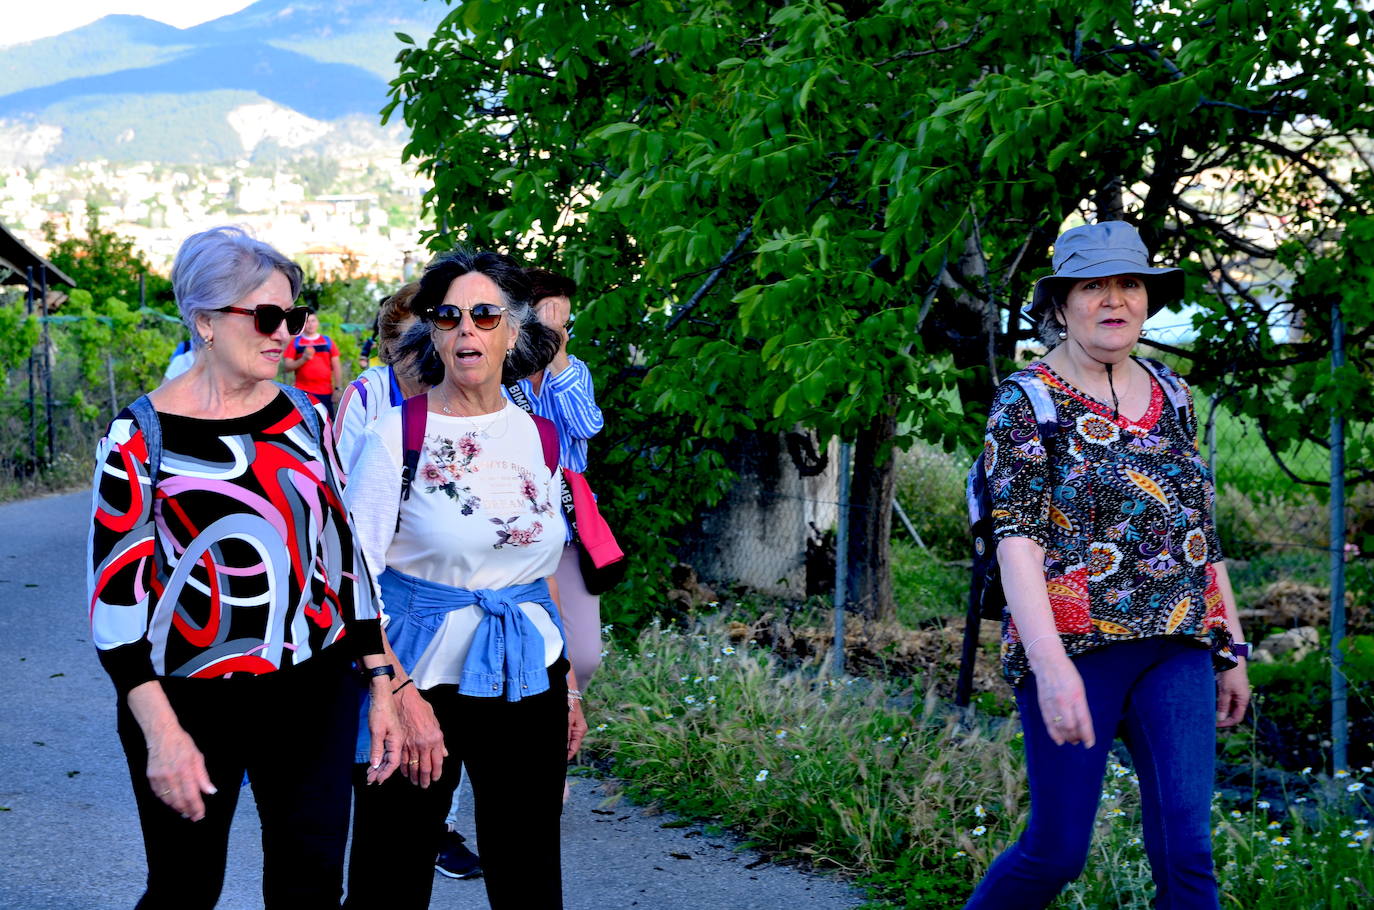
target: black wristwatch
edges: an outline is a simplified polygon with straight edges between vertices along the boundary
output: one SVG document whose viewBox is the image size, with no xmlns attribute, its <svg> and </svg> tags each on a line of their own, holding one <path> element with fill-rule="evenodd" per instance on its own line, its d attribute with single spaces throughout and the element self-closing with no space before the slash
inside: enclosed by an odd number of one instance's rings
<svg viewBox="0 0 1374 910">
<path fill-rule="evenodd" d="M 395 679 L 395 672 L 394 667 L 390 664 L 383 664 L 373 668 L 362 667 L 361 672 L 365 680 L 369 683 L 377 677 L 385 676 L 393 680 Z"/>
</svg>

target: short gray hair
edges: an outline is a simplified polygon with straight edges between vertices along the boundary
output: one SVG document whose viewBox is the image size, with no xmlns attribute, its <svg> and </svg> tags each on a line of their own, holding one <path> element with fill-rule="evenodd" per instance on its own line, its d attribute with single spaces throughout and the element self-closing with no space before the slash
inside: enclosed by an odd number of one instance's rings
<svg viewBox="0 0 1374 910">
<path fill-rule="evenodd" d="M 299 295 L 303 280 L 301 268 L 268 244 L 257 240 L 241 227 L 225 224 L 188 236 L 178 250 L 171 272 L 171 280 L 182 320 L 190 331 L 193 348 L 198 349 L 205 343 L 195 325 L 198 315 L 234 305 L 265 282 L 274 270 L 280 272 L 289 280 L 293 302 Z"/>
</svg>

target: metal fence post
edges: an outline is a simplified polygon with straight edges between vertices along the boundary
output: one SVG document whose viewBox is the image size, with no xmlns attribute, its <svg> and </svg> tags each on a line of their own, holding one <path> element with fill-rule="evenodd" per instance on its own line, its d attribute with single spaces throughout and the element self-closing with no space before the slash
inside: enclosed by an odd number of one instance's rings
<svg viewBox="0 0 1374 910">
<path fill-rule="evenodd" d="M 30 467 L 35 470 L 38 462 L 37 449 L 36 394 L 36 364 L 34 351 L 31 349 L 28 361 L 28 405 L 30 456 Z M 35 301 L 35 293 L 33 271 L 32 266 L 26 266 L 26 276 L 27 282 L 26 291 L 27 315 L 31 317 L 34 311 Z"/>
<path fill-rule="evenodd" d="M 1345 636 L 1345 563 L 1344 418 L 1338 407 L 1333 406 L 1331 413 L 1330 440 L 1330 510 L 1331 684 L 1332 758 L 1334 771 L 1348 768 L 1347 684 L 1343 669 L 1342 643 Z M 1342 316 L 1338 300 L 1332 307 L 1332 346 L 1331 367 L 1334 375 L 1344 364 L 1344 344 Z"/>
<path fill-rule="evenodd" d="M 45 415 L 47 423 L 47 443 L 46 462 L 50 465 L 53 461 L 55 454 L 55 429 L 53 417 L 52 380 L 52 363 L 49 322 L 48 285 L 47 269 L 43 268 L 41 274 L 42 312 L 44 317 L 42 334 L 43 344 L 43 369 L 45 380 Z"/>
<path fill-rule="evenodd" d="M 841 677 L 845 671 L 845 616 L 847 600 L 850 475 L 851 448 L 849 443 L 841 441 L 839 455 L 838 502 L 838 524 L 836 538 L 836 564 L 834 602 L 834 673 Z"/>
</svg>

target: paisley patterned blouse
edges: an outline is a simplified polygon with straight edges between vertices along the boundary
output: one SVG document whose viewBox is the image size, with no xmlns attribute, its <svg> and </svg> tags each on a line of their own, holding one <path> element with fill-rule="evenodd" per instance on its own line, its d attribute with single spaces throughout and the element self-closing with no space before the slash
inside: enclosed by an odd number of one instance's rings
<svg viewBox="0 0 1374 910">
<path fill-rule="evenodd" d="M 1000 385 L 989 416 L 984 455 L 996 538 L 1027 537 L 1044 547 L 1047 588 L 1056 626 L 1069 657 L 1121 640 L 1167 635 L 1189 636 L 1219 652 L 1224 667 L 1230 640 L 1213 563 L 1223 558 L 1211 516 L 1214 484 L 1196 445 L 1196 422 L 1190 393 L 1183 420 L 1156 381 L 1148 410 L 1138 421 L 1113 416 L 1110 409 L 1073 387 L 1043 362 L 1029 366 L 1044 381 L 1057 410 L 1060 431 L 1043 441 L 1031 404 L 1019 384 L 1009 380 Z M 1021 639 L 1008 611 L 1004 620 L 1001 652 L 1004 677 L 1015 686 L 1030 671 Z"/>
</svg>

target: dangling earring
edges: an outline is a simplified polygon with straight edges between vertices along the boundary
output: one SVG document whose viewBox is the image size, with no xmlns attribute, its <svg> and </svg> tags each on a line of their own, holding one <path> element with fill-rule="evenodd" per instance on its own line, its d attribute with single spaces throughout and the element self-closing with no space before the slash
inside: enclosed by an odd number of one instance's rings
<svg viewBox="0 0 1374 910">
<path fill-rule="evenodd" d="M 214 345 L 213 338 L 211 337 L 209 338 L 203 338 L 204 342 L 207 349 L 213 350 Z"/>
</svg>

